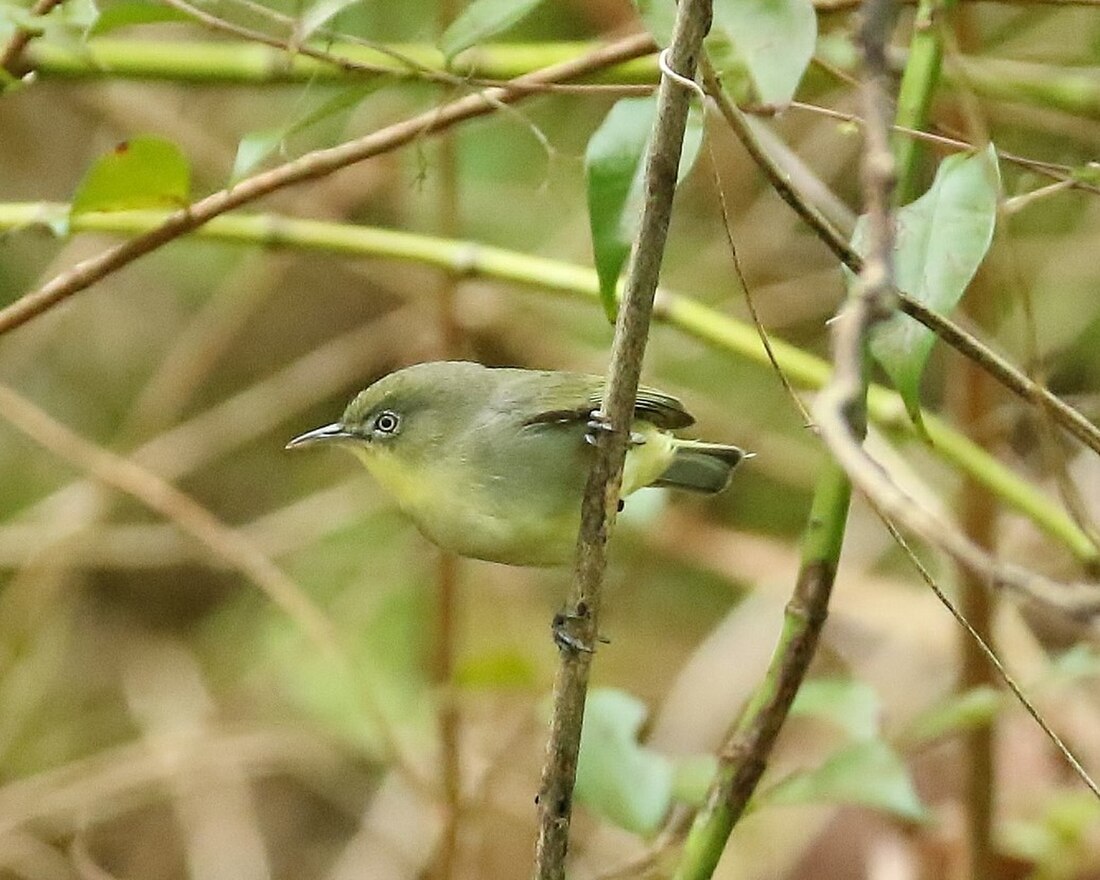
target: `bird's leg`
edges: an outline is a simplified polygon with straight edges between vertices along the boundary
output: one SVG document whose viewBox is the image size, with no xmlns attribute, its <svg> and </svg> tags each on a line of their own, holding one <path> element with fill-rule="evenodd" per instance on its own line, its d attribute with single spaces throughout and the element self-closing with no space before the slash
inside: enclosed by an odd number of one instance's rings
<svg viewBox="0 0 1100 880">
<path fill-rule="evenodd" d="M 614 428 L 606 415 L 599 408 L 589 412 L 589 419 L 586 424 L 587 430 L 585 436 L 585 442 L 593 446 L 597 445 L 599 432 L 614 433 Z M 629 436 L 629 445 L 634 446 L 641 446 L 646 442 L 644 436 L 632 431 Z"/>
<path fill-rule="evenodd" d="M 561 651 L 570 651 L 576 653 L 594 653 L 595 648 L 582 638 L 575 635 L 570 631 L 575 623 L 587 620 L 589 616 L 587 608 L 583 603 L 574 610 L 565 609 L 554 615 L 551 626 L 554 642 Z M 596 640 L 601 643 L 608 644 L 610 640 L 597 634 Z"/>
</svg>

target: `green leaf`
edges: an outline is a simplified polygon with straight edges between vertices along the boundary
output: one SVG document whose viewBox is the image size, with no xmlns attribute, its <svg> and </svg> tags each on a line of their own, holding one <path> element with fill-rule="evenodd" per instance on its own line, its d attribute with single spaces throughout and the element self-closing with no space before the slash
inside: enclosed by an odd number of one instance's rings
<svg viewBox="0 0 1100 880">
<path fill-rule="evenodd" d="M 659 46 L 666 47 L 671 44 L 676 12 L 676 4 L 667 0 L 634 0 L 635 7 L 647 29 Z"/>
<path fill-rule="evenodd" d="M 176 8 L 143 0 L 120 0 L 102 8 L 88 29 L 88 36 L 99 36 L 114 30 L 135 25 L 169 22 L 186 22 L 191 20 L 189 16 Z"/>
<path fill-rule="evenodd" d="M 929 191 L 897 212 L 895 267 L 897 286 L 918 301 L 944 315 L 952 310 L 961 298 L 990 247 L 994 230 L 1000 184 L 996 153 L 991 144 L 979 154 L 950 156 L 942 162 Z M 897 314 L 873 330 L 870 349 L 901 395 L 913 421 L 920 426 L 919 384 L 935 339 L 933 332 L 906 315 Z M 851 243 L 860 254 L 866 254 L 867 218 L 859 218 Z"/>
<path fill-rule="evenodd" d="M 820 767 L 790 776 L 762 794 L 757 805 L 793 805 L 823 803 L 835 803 L 865 806 L 884 811 L 908 820 L 921 821 L 927 818 L 927 813 L 914 788 L 907 769 L 895 752 L 883 740 L 869 740 L 848 746 L 835 753 Z"/>
<path fill-rule="evenodd" d="M 639 834 L 651 834 L 658 829 L 672 802 L 674 771 L 671 759 L 637 744 L 637 736 L 647 714 L 644 704 L 632 695 L 613 689 L 599 689 L 591 692 L 586 705 L 575 792 L 579 801 L 620 827 Z"/>
<path fill-rule="evenodd" d="M 910 723 L 905 735 L 905 742 L 911 746 L 921 745 L 951 734 L 988 726 L 1004 704 L 1004 696 L 995 688 L 985 685 L 970 689 L 936 704 L 921 714 Z"/>
<path fill-rule="evenodd" d="M 304 13 L 299 22 L 296 37 L 299 42 L 304 42 L 319 28 L 323 26 L 358 0 L 319 0 Z"/>
<path fill-rule="evenodd" d="M 253 131 L 243 136 L 239 142 L 230 176 L 230 183 L 235 184 L 248 175 L 278 150 L 289 133 L 287 128 Z"/>
<path fill-rule="evenodd" d="M 1007 820 L 999 829 L 1000 844 L 1006 853 L 1032 863 L 1032 872 L 1029 876 L 1037 878 L 1061 878 L 1087 875 L 1086 866 L 1095 864 L 1095 830 L 1100 822 L 1100 806 L 1092 792 L 1062 790 L 1045 794 L 1042 804 L 1032 805 L 1027 819 Z"/>
<path fill-rule="evenodd" d="M 713 11 L 713 23 L 707 46 L 716 67 L 721 71 L 746 72 L 753 87 L 753 99 L 766 104 L 786 105 L 790 102 L 813 55 L 817 36 L 817 22 L 812 0 L 715 0 Z"/>
<path fill-rule="evenodd" d="M 109 153 L 99 158 L 91 167 L 78 187 L 72 201 L 71 212 L 72 216 L 93 211 L 111 211 L 159 207 L 177 208 L 189 201 L 190 171 L 188 160 L 175 144 L 159 137 L 141 136 L 119 144 Z"/>
<path fill-rule="evenodd" d="M 248 175 L 281 148 L 286 139 L 340 113 L 351 110 L 382 84 L 380 78 L 375 82 L 353 86 L 341 90 L 307 114 L 279 128 L 260 130 L 247 134 L 240 140 L 230 177 L 231 184 L 239 181 Z"/>
<path fill-rule="evenodd" d="M 585 164 L 589 215 L 595 264 L 599 280 L 601 301 L 608 319 L 613 322 L 617 313 L 616 291 L 619 277 L 637 233 L 642 210 L 644 175 L 643 161 L 651 135 L 656 109 L 655 97 L 622 100 L 616 103 L 589 141 L 585 156 Z M 678 181 L 683 179 L 694 165 L 702 140 L 702 114 L 693 108 L 689 115 L 678 172 Z"/>
<path fill-rule="evenodd" d="M 1071 684 L 1100 676 L 1100 654 L 1094 645 L 1078 644 L 1058 655 L 1052 662 L 1049 672 L 1044 678 L 1044 682 L 1048 687 L 1052 684 Z"/>
<path fill-rule="evenodd" d="M 456 18 L 441 36 L 439 46 L 448 62 L 461 52 L 506 30 L 524 18 L 540 4 L 543 0 L 473 0 Z"/>
<path fill-rule="evenodd" d="M 869 684 L 849 679 L 812 679 L 803 683 L 790 710 L 792 716 L 809 716 L 828 720 L 847 732 L 856 740 L 871 740 L 879 733 L 881 705 L 877 694 Z"/>
<path fill-rule="evenodd" d="M 93 0 L 71 0 L 61 5 L 61 20 L 68 26 L 78 31 L 86 33 L 100 17 L 100 11 Z"/>
</svg>

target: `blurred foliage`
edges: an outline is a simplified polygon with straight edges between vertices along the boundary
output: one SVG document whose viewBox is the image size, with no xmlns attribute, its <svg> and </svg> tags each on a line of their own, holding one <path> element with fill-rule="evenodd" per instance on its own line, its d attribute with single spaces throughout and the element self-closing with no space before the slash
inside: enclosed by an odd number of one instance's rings
<svg viewBox="0 0 1100 880">
<path fill-rule="evenodd" d="M 443 355 L 438 272 L 423 266 L 181 239 L 0 340 L 0 380 L 88 439 L 126 455 L 182 488 L 275 561 L 333 623 L 331 651 L 317 646 L 238 570 L 132 500 L 106 491 L 11 428 L 0 412 L 0 877 L 438 877 L 443 807 L 437 709 L 457 706 L 463 788 L 452 877 L 524 877 L 529 871 L 545 700 L 557 662 L 548 625 L 565 592 L 567 573 L 462 562 L 458 570 L 452 684 L 438 682 L 437 555 L 349 457 L 283 454 L 289 436 L 332 419 L 352 394 L 392 368 Z M 1087 877 L 1100 866 L 1095 802 L 1083 799 L 1020 708 L 987 688 L 954 694 L 958 632 L 857 499 L 824 645 L 750 817 L 736 829 L 720 877 L 863 877 L 881 843 L 924 875 L 958 876 L 965 857 L 962 731 L 996 724 L 998 867 L 1004 876 Z M 713 751 L 764 669 L 797 568 L 797 542 L 823 452 L 772 373 L 661 326 L 652 334 L 644 380 L 680 396 L 698 419 L 698 435 L 755 450 L 730 492 L 707 501 L 646 492 L 630 499 L 616 535 L 594 685 L 626 700 L 611 736 L 614 786 L 595 784 L 577 818 L 575 877 L 591 877 L 644 854 L 650 835 L 670 802 L 696 799 Z M 108 33 L 135 51 L 160 39 L 189 47 L 196 79 L 40 73 L 0 95 L 0 202 L 70 201 L 122 143 L 176 145 L 165 197 L 201 196 L 248 172 L 379 129 L 465 92 L 464 86 L 394 78 L 201 84 L 204 45 L 230 42 L 158 4 L 68 0 L 38 23 L 13 2 L 0 3 L 0 38 L 27 23 L 44 29 L 29 47 L 76 49 Z M 1033 169 L 1001 160 L 1004 195 L 992 247 L 962 303 L 992 343 L 1095 418 L 1100 412 L 1098 261 L 1100 198 L 1083 188 L 1019 200 L 1052 182 Z M 726 129 L 708 117 L 700 157 L 678 188 L 663 281 L 726 314 L 748 317 L 714 191 L 720 180 L 742 271 L 768 331 L 818 355 L 828 355 L 827 326 L 845 286 L 831 253 L 781 204 Z M 955 40 L 932 115 L 944 130 L 987 133 L 1000 150 L 1078 170 L 1096 160 L 1100 115 L 1065 78 L 1100 66 L 1100 18 L 1091 7 L 965 3 L 953 16 Z M 539 95 L 454 131 L 460 237 L 590 266 L 593 262 L 584 155 L 617 97 L 597 91 Z M 486 363 L 602 371 L 611 331 L 599 308 L 482 280 L 458 279 L 452 308 L 464 355 Z M 407 147 L 265 199 L 263 211 L 434 234 L 445 226 L 449 184 L 439 138 L 424 136 Z M 1066 622 L 1006 607 L 997 619 L 997 645 L 1089 767 L 1100 773 L 1097 655 Z M 311 4 L 215 0 L 201 9 L 247 27 L 284 35 L 273 9 L 319 38 L 436 44 L 449 13 L 433 2 Z M 980 426 L 984 448 L 1057 498 L 1063 470 L 1095 523 L 1100 516 L 1098 462 L 1052 440 L 1036 410 L 997 390 Z M 792 107 L 766 123 L 801 183 L 814 185 L 848 233 L 859 211 L 858 139 L 851 125 Z M 552 41 L 601 39 L 641 25 L 627 0 L 544 2 L 512 26 L 453 35 L 452 50 L 488 34 L 538 53 Z M 111 243 L 100 234 L 61 239 L 38 227 L 4 232 L 0 242 L 0 305 Z M 850 11 L 817 12 L 818 53 L 794 97 L 855 113 L 856 90 L 828 67 L 852 71 Z M 1019 516 L 993 512 L 1002 554 L 1064 577 L 1074 564 Z M 960 477 L 911 444 L 888 459 L 911 492 L 953 508 Z M 921 383 L 921 403 L 958 423 L 959 357 L 936 344 Z M 662 767 L 658 798 L 629 800 L 640 777 L 624 760 Z M 977 73 L 999 62 L 1016 91 L 996 94 Z M 931 186 L 944 151 L 925 149 L 920 192 Z M 783 73 L 757 85 L 767 100 L 783 101 Z M 952 57 L 962 53 L 974 67 L 971 92 Z M 809 6 L 791 4 L 805 42 Z M 108 202 L 146 205 L 108 187 Z M 946 587 L 954 575 L 932 559 Z"/>
</svg>

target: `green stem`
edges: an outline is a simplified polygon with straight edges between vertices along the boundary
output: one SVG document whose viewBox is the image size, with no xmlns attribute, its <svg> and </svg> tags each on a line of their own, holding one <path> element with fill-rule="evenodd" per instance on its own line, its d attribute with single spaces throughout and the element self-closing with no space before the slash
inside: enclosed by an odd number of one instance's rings
<svg viewBox="0 0 1100 880">
<path fill-rule="evenodd" d="M 935 18 L 941 10 L 946 11 L 953 7 L 955 0 L 919 0 L 916 12 L 906 65 L 898 92 L 895 125 L 919 131 L 924 128 L 933 96 L 940 78 L 943 57 L 942 42 Z M 898 173 L 898 182 L 895 192 L 896 202 L 903 205 L 913 200 L 918 194 L 919 183 L 918 166 L 924 147 L 919 140 L 894 133 L 892 146 Z"/>
<path fill-rule="evenodd" d="M 804 540 L 801 567 L 793 596 L 785 611 L 782 629 L 765 676 L 721 751 L 721 759 L 716 780 L 685 841 L 674 880 L 705 880 L 712 876 L 734 826 L 743 813 L 766 766 L 766 760 L 812 659 L 826 614 L 843 541 L 851 491 L 847 475 L 839 465 L 830 460 L 818 479 Z"/>
<path fill-rule="evenodd" d="M 383 51 L 355 44 L 334 44 L 321 47 L 332 55 L 372 67 L 377 73 L 349 71 L 344 67 L 268 46 L 240 41 L 141 41 L 99 37 L 77 45 L 63 45 L 42 39 L 33 41 L 24 51 L 24 67 L 33 68 L 42 79 L 128 79 L 228 85 L 259 85 L 313 82 L 352 83 L 376 75 L 414 79 L 423 75 Z M 1070 69 L 1049 65 L 997 59 L 960 57 L 944 67 L 942 84 L 950 89 L 963 84 L 980 97 L 1030 104 L 1094 119 L 1100 118 L 1100 79 L 1095 68 Z M 460 55 L 457 71 L 446 69 L 439 49 L 425 43 L 397 44 L 386 46 L 424 68 L 438 74 L 454 73 L 481 79 L 506 80 L 586 53 L 594 44 L 581 42 L 525 44 L 487 44 Z M 654 86 L 660 77 L 655 54 L 611 66 L 575 82 L 630 86 Z M 847 70 L 849 52 L 822 40 L 817 51 L 834 65 Z M 736 72 L 726 73 L 726 84 L 736 88 Z M 808 82 L 821 74 L 811 67 Z"/>
<path fill-rule="evenodd" d="M 369 256 L 421 263 L 460 275 L 476 275 L 599 302 L 598 283 L 594 269 L 471 242 L 366 227 L 257 214 L 229 213 L 215 218 L 191 234 L 202 239 L 318 250 L 346 255 Z M 1028 518 L 1085 564 L 1100 564 L 1100 550 L 1058 505 L 935 415 L 926 412 L 923 420 L 933 450 Z M 661 291 L 654 316 L 725 353 L 766 365 L 767 357 L 755 329 L 682 295 Z M 154 210 L 79 215 L 71 220 L 71 232 L 91 231 L 137 236 L 163 222 L 167 214 Z M 826 361 L 773 337 L 771 342 L 776 358 L 794 385 L 812 389 L 822 388 L 832 371 Z M 867 398 L 870 421 L 901 434 L 916 436 L 898 394 L 872 385 Z M 0 229 L 13 229 L 65 218 L 68 206 L 55 203 L 0 203 Z"/>
<path fill-rule="evenodd" d="M 438 48 L 426 43 L 386 45 L 387 52 L 354 43 L 325 44 L 322 48 L 329 55 L 371 68 L 362 72 L 270 46 L 242 41 L 139 41 L 97 37 L 77 46 L 38 41 L 26 49 L 26 64 L 44 78 L 123 78 L 211 84 L 272 84 L 302 82 L 350 83 L 374 76 L 421 79 L 419 68 L 436 73 L 505 81 L 560 62 L 582 57 L 597 45 L 589 42 L 485 45 L 462 54 L 450 68 Z M 655 85 L 658 75 L 655 55 L 617 64 L 587 77 L 578 78 L 577 82 L 628 85 Z M 398 60 L 398 56 L 408 59 L 411 65 Z"/>
</svg>

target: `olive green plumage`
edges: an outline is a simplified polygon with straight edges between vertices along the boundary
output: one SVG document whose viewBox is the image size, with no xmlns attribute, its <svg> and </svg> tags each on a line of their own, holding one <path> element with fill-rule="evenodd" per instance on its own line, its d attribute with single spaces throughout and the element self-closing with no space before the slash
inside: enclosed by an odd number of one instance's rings
<svg viewBox="0 0 1100 880">
<path fill-rule="evenodd" d="M 336 441 L 357 455 L 428 538 L 442 547 L 465 556 L 518 565 L 544 565 L 568 562 L 572 555 L 579 521 L 580 502 L 594 449 L 585 439 L 592 412 L 600 407 L 605 381 L 603 377 L 569 372 L 492 368 L 469 362 L 436 362 L 415 365 L 389 374 L 357 395 L 338 422 L 300 435 L 287 448 L 323 441 Z M 708 493 L 721 492 L 744 453 L 736 447 L 681 439 L 669 433 L 695 422 L 676 398 L 644 386 L 639 390 L 632 429 L 636 436 L 626 456 L 622 496 L 650 484 Z"/>
</svg>

